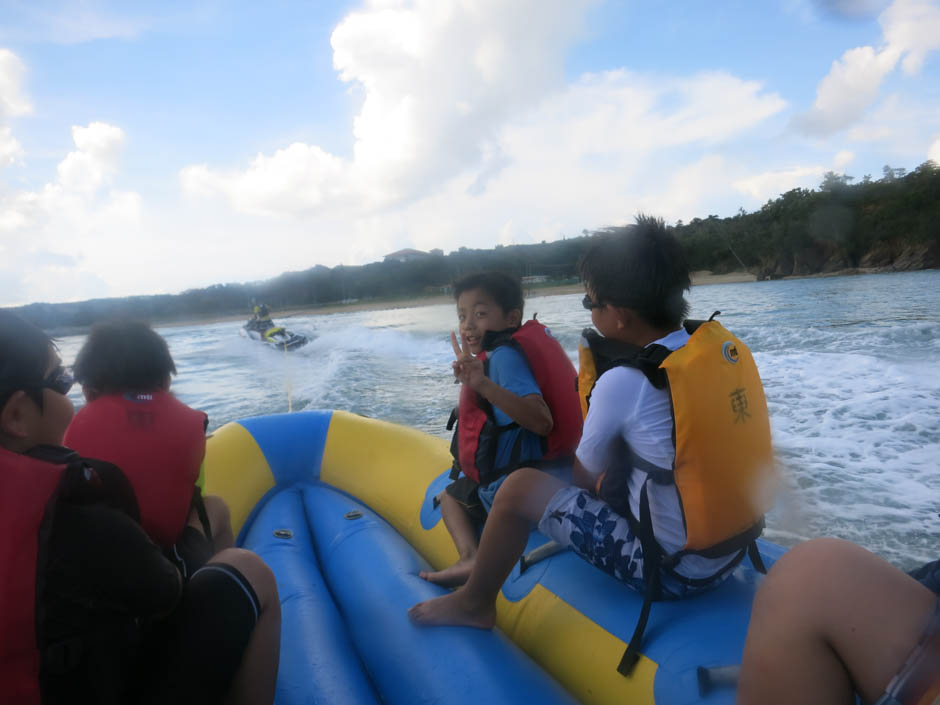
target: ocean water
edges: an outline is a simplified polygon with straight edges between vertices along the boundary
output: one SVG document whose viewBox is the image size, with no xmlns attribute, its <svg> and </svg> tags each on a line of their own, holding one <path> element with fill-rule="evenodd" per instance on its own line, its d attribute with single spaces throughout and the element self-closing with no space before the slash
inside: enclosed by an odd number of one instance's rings
<svg viewBox="0 0 940 705">
<path fill-rule="evenodd" d="M 721 309 L 721 321 L 751 348 L 761 372 L 770 410 L 776 453 L 788 487 L 768 519 L 767 538 L 788 545 L 817 536 L 835 536 L 855 541 L 907 570 L 940 555 L 940 270 L 922 272 L 700 286 L 691 291 L 692 318 L 704 318 Z M 187 404 L 207 411 L 211 429 L 245 416 L 320 408 L 343 409 L 412 426 L 448 438 L 444 425 L 458 395 L 449 367 L 453 357 L 448 334 L 457 324 L 453 305 L 436 305 L 417 308 L 282 318 L 288 328 L 314 338 L 305 348 L 285 354 L 239 336 L 239 322 L 161 328 L 179 368 L 172 390 Z M 528 298 L 525 317 L 537 313 L 575 359 L 580 330 L 591 323 L 578 294 Z M 63 359 L 70 364 L 83 340 L 79 335 L 59 341 Z"/>
</svg>

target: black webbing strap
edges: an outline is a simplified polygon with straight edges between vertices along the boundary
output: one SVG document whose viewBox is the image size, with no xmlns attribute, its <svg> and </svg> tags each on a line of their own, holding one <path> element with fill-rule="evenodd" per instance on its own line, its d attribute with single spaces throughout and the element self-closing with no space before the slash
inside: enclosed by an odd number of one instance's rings
<svg viewBox="0 0 940 705">
<path fill-rule="evenodd" d="M 204 534 L 210 545 L 213 555 L 215 552 L 214 541 L 209 518 L 205 506 L 200 487 L 197 484 L 194 488 L 191 505 L 196 511 L 203 529 Z"/>
<path fill-rule="evenodd" d="M 640 516 L 636 529 L 643 548 L 644 572 L 646 587 L 643 605 L 633 634 L 617 668 L 618 672 L 624 676 L 630 676 L 640 657 L 640 648 L 651 609 L 652 602 L 660 599 L 660 566 L 662 558 L 662 552 L 653 536 L 647 491 L 648 480 L 643 484 L 639 500 Z"/>
<path fill-rule="evenodd" d="M 767 569 L 762 559 L 755 539 L 749 543 L 747 550 L 748 556 L 755 570 L 762 574 L 766 575 Z"/>
</svg>

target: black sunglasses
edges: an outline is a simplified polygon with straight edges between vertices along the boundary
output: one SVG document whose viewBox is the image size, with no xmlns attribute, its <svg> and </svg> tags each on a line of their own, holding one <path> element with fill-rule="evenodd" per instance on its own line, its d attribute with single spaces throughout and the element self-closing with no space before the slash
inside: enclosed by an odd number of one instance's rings
<svg viewBox="0 0 940 705">
<path fill-rule="evenodd" d="M 587 293 L 582 300 L 582 304 L 585 309 L 590 311 L 591 310 L 602 308 L 606 306 L 606 303 L 594 302 Z"/>
<path fill-rule="evenodd" d="M 41 388 L 48 388 L 61 395 L 66 395 L 74 384 L 74 378 L 64 366 L 59 365 L 53 372 L 38 385 Z"/>
</svg>

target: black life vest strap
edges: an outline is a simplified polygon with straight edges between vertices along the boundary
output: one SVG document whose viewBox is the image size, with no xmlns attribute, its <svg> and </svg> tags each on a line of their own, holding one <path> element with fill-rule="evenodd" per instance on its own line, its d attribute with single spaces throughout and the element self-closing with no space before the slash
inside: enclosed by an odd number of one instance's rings
<svg viewBox="0 0 940 705">
<path fill-rule="evenodd" d="M 628 448 L 628 462 L 631 469 L 637 469 L 647 474 L 650 480 L 657 484 L 664 485 L 670 485 L 675 484 L 675 476 L 672 469 L 660 467 L 640 456 L 634 452 L 632 448 Z"/>
<path fill-rule="evenodd" d="M 756 539 L 748 545 L 747 551 L 748 556 L 755 570 L 762 574 L 767 575 L 767 569 L 760 554 L 757 544 Z"/>
<path fill-rule="evenodd" d="M 624 676 L 630 676 L 640 657 L 640 648 L 653 602 L 661 599 L 660 582 L 660 572 L 663 554 L 653 535 L 647 490 L 648 480 L 643 484 L 639 500 L 640 515 L 639 521 L 635 522 L 635 530 L 643 548 L 643 571 L 646 588 L 643 605 L 633 634 L 617 668 L 618 672 Z"/>
<path fill-rule="evenodd" d="M 191 502 L 191 507 L 195 509 L 199 518 L 205 537 L 209 543 L 212 553 L 215 554 L 215 549 L 212 530 L 201 489 L 198 485 L 194 485 L 193 496 Z"/>
</svg>

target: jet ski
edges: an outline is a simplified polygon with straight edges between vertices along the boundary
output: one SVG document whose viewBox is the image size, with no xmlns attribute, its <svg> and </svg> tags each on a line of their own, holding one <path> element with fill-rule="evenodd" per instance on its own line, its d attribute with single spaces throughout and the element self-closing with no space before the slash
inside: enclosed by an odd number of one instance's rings
<svg viewBox="0 0 940 705">
<path fill-rule="evenodd" d="M 273 325 L 262 330 L 257 327 L 253 322 L 249 322 L 242 329 L 243 334 L 250 339 L 258 341 L 275 348 L 290 351 L 306 345 L 309 341 L 305 335 L 294 333 L 281 326 Z"/>
</svg>

